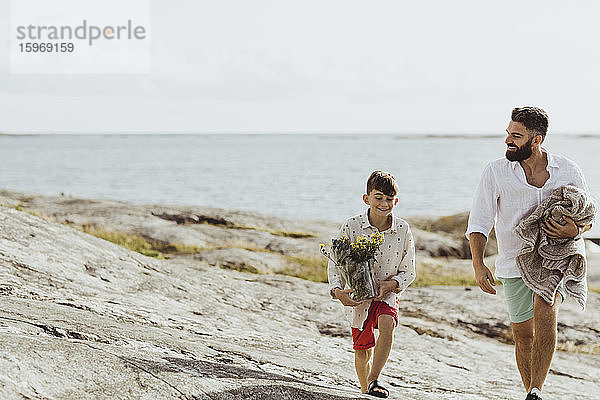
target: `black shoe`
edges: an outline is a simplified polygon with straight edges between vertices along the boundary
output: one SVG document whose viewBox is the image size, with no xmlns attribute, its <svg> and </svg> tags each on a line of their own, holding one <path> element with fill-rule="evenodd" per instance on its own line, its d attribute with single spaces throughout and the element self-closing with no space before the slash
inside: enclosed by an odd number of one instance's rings
<svg viewBox="0 0 600 400">
<path fill-rule="evenodd" d="M 535 393 L 529 393 L 526 398 L 525 400 L 543 400 L 542 397 Z"/>
</svg>

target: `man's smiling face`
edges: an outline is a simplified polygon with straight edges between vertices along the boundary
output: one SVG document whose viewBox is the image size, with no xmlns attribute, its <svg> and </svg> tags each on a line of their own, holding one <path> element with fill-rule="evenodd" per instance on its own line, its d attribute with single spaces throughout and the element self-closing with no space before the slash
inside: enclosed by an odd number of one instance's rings
<svg viewBox="0 0 600 400">
<path fill-rule="evenodd" d="M 532 142 L 536 135 L 530 133 L 522 123 L 516 122 L 511 120 L 507 129 L 506 128 L 507 136 L 505 141 L 507 148 L 505 155 L 509 161 L 521 161 L 529 158 L 532 154 Z"/>
</svg>

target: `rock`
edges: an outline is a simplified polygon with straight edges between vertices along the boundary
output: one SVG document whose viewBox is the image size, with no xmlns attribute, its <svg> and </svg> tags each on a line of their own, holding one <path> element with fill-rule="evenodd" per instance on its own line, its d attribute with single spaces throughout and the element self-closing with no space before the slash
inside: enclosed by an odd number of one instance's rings
<svg viewBox="0 0 600 400">
<path fill-rule="evenodd" d="M 0 191 L 0 202 L 12 206 L 16 205 L 57 222 L 70 224 L 74 226 L 95 225 L 128 234 L 140 236 L 158 243 L 187 245 L 212 250 L 216 248 L 238 248 L 263 252 L 278 253 L 283 256 L 270 267 L 256 262 L 256 257 L 240 259 L 240 264 L 253 265 L 264 273 L 282 271 L 288 262 L 285 256 L 314 257 L 319 256 L 318 243 L 328 243 L 336 234 L 340 224 L 320 221 L 300 221 L 249 212 L 200 207 L 152 205 L 136 205 L 108 200 L 95 200 L 35 195 L 11 191 Z M 409 218 L 419 253 L 433 257 L 447 257 L 470 258 L 469 244 L 464 235 L 468 215 L 464 213 L 448 217 L 415 217 Z M 495 254 L 495 239 L 492 234 L 486 255 Z M 238 252 L 238 256 L 251 256 L 249 252 Z M 212 256 L 207 253 L 206 258 L 210 260 Z"/>
<path fill-rule="evenodd" d="M 334 223 L 314 221 L 298 221 L 250 212 L 225 210 L 212 208 L 156 205 L 136 205 L 110 200 L 96 200 L 26 194 L 5 190 L 0 192 L 0 204 L 21 208 L 39 215 L 49 220 L 77 227 L 93 226 L 125 234 L 139 236 L 155 243 L 192 246 L 197 247 L 197 251 L 230 248 L 244 249 L 248 252 L 238 252 L 237 256 L 248 256 L 239 263 L 264 267 L 264 263 L 256 263 L 256 259 L 266 253 L 279 253 L 279 261 L 260 271 L 265 273 L 280 270 L 276 265 L 284 266 L 289 263 L 286 256 L 314 257 L 319 255 L 319 243 L 328 241 L 337 232 L 338 226 Z M 261 254 L 251 256 L 251 250 Z M 210 253 L 204 256 L 211 259 Z M 277 256 L 267 256 L 273 259 Z"/>
<path fill-rule="evenodd" d="M 280 255 L 266 252 L 260 252 L 252 251 L 240 248 L 227 248 L 223 249 L 207 250 L 195 255 L 194 259 L 204 262 L 208 265 L 228 269 L 246 272 L 259 273 L 272 273 L 285 270 L 288 265 Z"/>
<path fill-rule="evenodd" d="M 252 399 L 365 399 L 357 390 L 349 332 L 339 304 L 328 297 L 327 285 L 279 275 L 252 274 L 213 267 L 190 256 L 165 260 L 151 259 L 75 230 L 13 209 L 0 206 L 0 349 L 0 398 L 69 398 Z M 400 321 L 391 355 L 381 378 L 398 399 L 488 399 L 524 397 L 514 360 L 503 299 L 483 294 L 477 288 L 447 287 L 409 288 L 401 297 Z M 544 391 L 551 398 L 596 398 L 600 377 L 597 355 L 558 351 Z M 559 326 L 561 346 L 572 344 L 574 349 L 597 348 L 600 295 L 590 292 L 587 312 L 580 312 L 572 301 L 562 307 Z"/>
<path fill-rule="evenodd" d="M 419 254 L 425 254 L 432 257 L 447 257 L 466 258 L 470 257 L 470 251 L 465 249 L 465 242 L 466 242 L 468 250 L 468 241 L 464 241 L 460 238 L 456 238 L 446 233 L 435 233 L 415 228 L 412 230 L 416 249 Z"/>
<path fill-rule="evenodd" d="M 467 227 L 469 212 L 464 212 L 455 215 L 439 217 L 429 216 L 414 216 L 407 219 L 413 229 L 415 237 L 415 242 L 419 244 L 418 235 L 421 239 L 421 250 L 425 251 L 428 255 L 433 257 L 440 256 L 449 256 L 467 259 L 471 258 L 469 243 L 465 235 Z M 491 256 L 497 254 L 497 244 L 494 230 L 492 229 L 488 239 L 485 256 Z"/>
</svg>

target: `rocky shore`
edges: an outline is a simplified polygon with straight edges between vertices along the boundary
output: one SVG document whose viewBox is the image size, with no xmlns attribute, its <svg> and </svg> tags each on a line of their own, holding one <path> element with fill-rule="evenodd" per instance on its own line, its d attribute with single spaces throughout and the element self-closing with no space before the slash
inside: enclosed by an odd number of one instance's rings
<svg viewBox="0 0 600 400">
<path fill-rule="evenodd" d="M 350 338 L 339 303 L 328 298 L 326 284 L 284 275 L 317 256 L 318 243 L 328 240 L 337 230 L 338 223 L 287 220 L 259 214 L 206 208 L 158 205 L 135 205 L 114 201 L 42 196 L 0 190 L 0 316 L 0 399 L 72 399 L 76 398 L 123 399 L 364 399 L 356 387 Z M 510 330 L 501 294 L 492 297 L 471 286 L 410 287 L 401 299 L 401 315 L 390 359 L 382 377 L 398 399 L 518 399 L 524 397 L 510 344 Z M 600 294 L 590 291 L 585 313 L 570 300 L 563 306 L 559 318 L 559 348 L 544 391 L 552 399 L 595 399 L 600 385 Z M 424 217 L 410 219 L 418 246 L 419 268 L 430 268 L 442 275 L 469 273 L 470 264 L 461 232 L 465 215 L 437 219 Z M 90 227 L 141 238 L 163 250 L 164 259 L 151 258 L 85 233 Z M 598 256 L 589 260 L 590 277 L 598 277 Z"/>
</svg>

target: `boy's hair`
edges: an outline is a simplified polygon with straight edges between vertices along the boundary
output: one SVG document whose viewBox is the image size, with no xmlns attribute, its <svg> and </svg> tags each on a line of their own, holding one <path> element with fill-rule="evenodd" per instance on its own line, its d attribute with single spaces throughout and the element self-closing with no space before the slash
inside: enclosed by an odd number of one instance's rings
<svg viewBox="0 0 600 400">
<path fill-rule="evenodd" d="M 368 179 L 366 188 L 367 190 L 367 196 L 373 190 L 378 190 L 382 192 L 387 196 L 394 196 L 398 195 L 399 189 L 394 176 L 387 172 L 378 170 L 373 172 Z"/>
<path fill-rule="evenodd" d="M 522 123 L 528 130 L 533 132 L 537 135 L 541 135 L 544 140 L 548 129 L 548 114 L 542 109 L 537 107 L 527 106 L 525 107 L 517 107 L 512 110 L 511 120 L 517 122 Z"/>
</svg>

